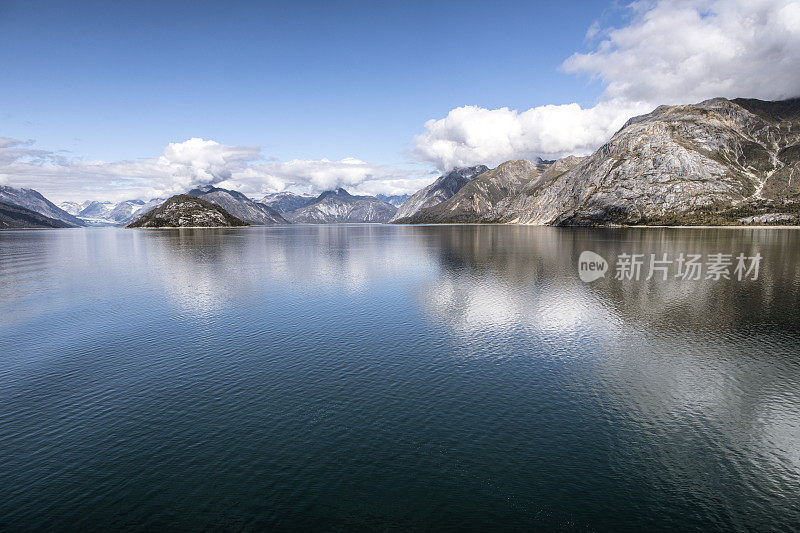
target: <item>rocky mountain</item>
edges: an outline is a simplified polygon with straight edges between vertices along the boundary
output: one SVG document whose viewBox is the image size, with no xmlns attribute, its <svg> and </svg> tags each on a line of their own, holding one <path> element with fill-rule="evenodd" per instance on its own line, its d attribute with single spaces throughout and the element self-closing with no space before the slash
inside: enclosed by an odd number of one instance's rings
<svg viewBox="0 0 800 533">
<path fill-rule="evenodd" d="M 433 206 L 418 208 L 416 214 L 403 217 L 399 213 L 425 190 L 419 192 L 401 207 L 393 221 L 411 223 L 492 222 L 548 225 L 595 225 L 800 224 L 800 99 L 771 102 L 757 100 L 716 98 L 693 105 L 661 106 L 649 114 L 632 118 L 602 147 L 589 157 L 569 157 L 553 162 L 510 161 L 478 176 L 447 199 Z"/>
<path fill-rule="evenodd" d="M 485 165 L 455 169 L 440 177 L 431 184 L 411 196 L 400 206 L 392 219 L 394 221 L 410 217 L 421 209 L 431 207 L 450 198 L 475 177 L 488 170 Z"/>
<path fill-rule="evenodd" d="M 392 205 L 398 207 L 404 203 L 411 196 L 409 194 L 397 195 L 393 195 L 377 194 L 376 198 Z"/>
<path fill-rule="evenodd" d="M 232 215 L 218 205 L 194 196 L 184 194 L 171 197 L 160 206 L 145 213 L 126 227 L 131 228 L 158 228 L 181 227 L 217 227 L 248 226 L 248 223 Z"/>
<path fill-rule="evenodd" d="M 533 182 L 496 211 L 496 221 L 513 223 L 567 225 L 628 224 L 734 224 L 758 222 L 760 216 L 786 223 L 800 223 L 800 99 L 772 102 L 742 99 L 731 100 L 717 98 L 694 105 L 661 106 L 649 114 L 633 118 L 605 145 L 571 169 L 545 183 Z"/>
<path fill-rule="evenodd" d="M 507 161 L 494 169 L 482 173 L 470 181 L 449 199 L 430 207 L 421 209 L 409 217 L 396 219 L 395 223 L 448 223 L 471 222 L 489 222 L 497 219 L 496 211 L 503 208 L 510 198 L 518 194 L 531 183 L 548 183 L 565 171 L 577 165 L 581 158 L 571 157 L 556 161 L 546 161 L 538 158 L 535 162 L 524 160 Z"/>
<path fill-rule="evenodd" d="M 32 189 L 16 188 L 8 186 L 0 186 L 0 202 L 11 205 L 18 206 L 45 216 L 46 217 L 64 222 L 71 227 L 83 226 L 85 224 L 81 220 L 58 207 L 47 199 L 37 191 Z"/>
<path fill-rule="evenodd" d="M 31 210 L 18 206 L 0 202 L 0 229 L 27 228 L 62 228 L 75 227 L 65 222 L 52 218 L 47 217 Z"/>
<path fill-rule="evenodd" d="M 277 193 L 268 194 L 261 199 L 259 203 L 266 205 L 281 214 L 303 207 L 315 201 L 316 196 L 304 194 L 297 194 L 290 192 L 281 192 Z"/>
<path fill-rule="evenodd" d="M 372 196 L 358 196 L 349 194 L 346 190 L 340 188 L 333 191 L 327 191 L 322 193 L 310 204 L 285 214 L 286 218 L 293 223 L 311 223 L 316 224 L 333 223 L 388 222 L 395 213 L 397 208 Z"/>
<path fill-rule="evenodd" d="M 189 191 L 188 194 L 216 204 L 232 215 L 251 224 L 258 225 L 287 224 L 287 220 L 276 210 L 266 205 L 256 202 L 240 192 L 209 186 L 204 186 Z"/>
</svg>

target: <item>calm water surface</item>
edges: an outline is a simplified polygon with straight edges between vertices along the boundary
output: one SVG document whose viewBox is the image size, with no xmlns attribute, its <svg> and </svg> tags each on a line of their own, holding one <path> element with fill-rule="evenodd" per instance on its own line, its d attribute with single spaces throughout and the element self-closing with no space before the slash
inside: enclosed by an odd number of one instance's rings
<svg viewBox="0 0 800 533">
<path fill-rule="evenodd" d="M 107 530 L 419 529 L 676 530 L 792 530 L 800 519 L 800 230 L 716 229 L 573 229 L 479 226 L 420 227 L 358 225 L 159 231 L 100 229 L 0 232 L 0 529 Z M 757 281 L 616 281 L 612 275 L 587 285 L 579 280 L 575 264 L 581 251 L 590 249 L 610 259 L 621 253 L 759 253 L 765 258 Z"/>
</svg>

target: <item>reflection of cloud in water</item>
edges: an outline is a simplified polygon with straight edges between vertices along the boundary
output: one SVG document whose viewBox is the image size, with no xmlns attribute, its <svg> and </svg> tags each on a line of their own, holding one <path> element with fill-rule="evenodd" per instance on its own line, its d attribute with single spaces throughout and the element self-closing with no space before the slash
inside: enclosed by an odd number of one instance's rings
<svg viewBox="0 0 800 533">
<path fill-rule="evenodd" d="M 362 292 L 370 285 L 425 267 L 426 262 L 414 248 L 395 247 L 386 237 L 393 227 L 360 226 L 324 226 L 274 227 L 239 229 L 193 229 L 139 232 L 141 253 L 147 259 L 152 276 L 160 281 L 167 293 L 182 309 L 200 315 L 212 313 L 249 299 L 256 293 L 271 290 L 292 290 L 300 293 L 342 291 L 351 293 Z"/>
<path fill-rule="evenodd" d="M 686 468 L 701 468 L 702 457 L 686 461 L 674 454 L 677 449 L 693 450 L 700 445 L 687 441 L 689 435 L 732 449 L 734 458 L 761 456 L 772 466 L 764 475 L 799 476 L 798 453 L 789 443 L 796 435 L 800 371 L 796 357 L 800 324 L 797 275 L 791 266 L 800 260 L 793 232 L 740 233 L 732 230 L 561 230 L 556 228 L 340 226 L 303 226 L 287 228 L 252 228 L 244 230 L 193 230 L 138 233 L 134 244 L 170 297 L 183 309 L 196 315 L 212 314 L 252 298 L 267 299 L 272 291 L 283 291 L 290 299 L 312 300 L 324 294 L 363 294 L 376 287 L 411 293 L 432 324 L 462 348 L 459 353 L 481 358 L 533 354 L 557 359 L 580 358 L 592 364 L 574 366 L 590 374 L 581 378 L 597 399 L 627 418 L 630 428 L 643 434 L 658 428 L 663 460 L 677 477 Z M 574 269 L 577 256 L 587 248 L 610 258 L 626 250 L 641 253 L 714 253 L 721 250 L 759 251 L 766 259 L 759 282 L 618 282 L 610 278 L 583 285 Z"/>
<path fill-rule="evenodd" d="M 184 229 L 180 230 L 151 230 L 138 232 L 141 246 L 140 252 L 150 269 L 151 277 L 158 280 L 165 291 L 180 308 L 189 313 L 200 316 L 212 314 L 232 303 L 247 297 L 256 276 L 251 264 L 244 260 L 244 252 L 239 235 L 234 230 L 222 229 Z"/>
<path fill-rule="evenodd" d="M 641 476 L 674 476 L 676 484 L 699 497 L 712 498 L 719 483 L 737 483 L 736 472 L 752 470 L 746 463 L 758 456 L 765 463 L 756 475 L 758 483 L 800 483 L 800 396 L 800 369 L 796 354 L 800 343 L 800 282 L 793 265 L 800 263 L 796 233 L 771 230 L 596 230 L 537 228 L 452 227 L 429 233 L 442 266 L 440 275 L 418 291 L 421 306 L 434 323 L 447 325 L 445 331 L 459 347 L 470 346 L 470 355 L 500 357 L 524 346 L 553 347 L 534 352 L 560 358 L 568 354 L 591 362 L 580 381 L 590 395 L 627 420 L 630 428 L 655 443 L 660 461 Z M 579 253 L 590 249 L 610 259 L 623 252 L 648 253 L 760 253 L 765 257 L 759 281 L 684 282 L 680 281 L 620 282 L 610 277 L 591 284 L 580 283 L 575 268 Z M 710 445 L 730 451 L 722 465 L 702 452 Z M 620 457 L 636 451 L 614 448 Z M 692 470 L 714 473 L 706 476 L 691 475 Z M 507 338 L 516 339 L 506 349 Z"/>
<path fill-rule="evenodd" d="M 445 272 L 434 284 L 420 291 L 422 306 L 433 319 L 449 324 L 454 331 L 476 333 L 501 329 L 509 331 L 519 328 L 536 331 L 567 335 L 592 328 L 597 334 L 604 333 L 617 321 L 612 312 L 590 294 L 579 290 L 572 290 L 568 287 L 544 286 L 515 287 L 490 278 L 460 277 Z"/>
</svg>

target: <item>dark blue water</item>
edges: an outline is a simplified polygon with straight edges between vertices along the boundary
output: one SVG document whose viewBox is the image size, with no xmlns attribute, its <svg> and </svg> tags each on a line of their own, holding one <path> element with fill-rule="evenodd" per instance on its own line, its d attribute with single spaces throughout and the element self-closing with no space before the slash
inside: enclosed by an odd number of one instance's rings
<svg viewBox="0 0 800 533">
<path fill-rule="evenodd" d="M 157 231 L 103 229 L 0 232 L 0 530 L 222 530 L 305 529 L 330 530 L 487 529 L 606 530 L 792 530 L 800 523 L 800 232 L 794 230 L 678 229 L 595 230 L 491 226 L 415 227 L 387 226 L 299 226 L 295 227 Z M 578 280 L 576 260 L 583 249 L 611 258 L 620 253 L 759 253 L 764 257 L 758 280 L 618 281 L 611 275 L 588 285 Z"/>
</svg>

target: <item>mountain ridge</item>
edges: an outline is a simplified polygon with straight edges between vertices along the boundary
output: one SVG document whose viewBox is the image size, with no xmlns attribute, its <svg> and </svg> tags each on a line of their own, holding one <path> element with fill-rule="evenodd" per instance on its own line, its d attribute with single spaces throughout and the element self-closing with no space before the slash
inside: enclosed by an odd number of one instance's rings
<svg viewBox="0 0 800 533">
<path fill-rule="evenodd" d="M 37 213 L 48 218 L 58 220 L 67 224 L 71 227 L 79 227 L 84 225 L 83 221 L 60 208 L 46 198 L 39 192 L 33 189 L 19 188 L 4 185 L 0 185 L 0 202 L 20 207 Z"/>
<path fill-rule="evenodd" d="M 15 205 L 0 202 L 0 229 L 28 229 L 61 228 L 71 228 L 72 226 L 65 222 L 45 216 L 37 212 Z"/>
<path fill-rule="evenodd" d="M 432 183 L 410 196 L 397 210 L 390 222 L 394 222 L 410 217 L 422 209 L 428 208 L 447 200 L 453 196 L 471 180 L 490 169 L 483 164 L 471 167 L 457 168 L 443 174 Z"/>
<path fill-rule="evenodd" d="M 332 223 L 388 222 L 398 209 L 389 203 L 384 202 L 373 196 L 366 196 L 352 195 L 341 187 L 334 190 L 323 191 L 315 200 L 307 205 L 287 213 L 286 218 L 293 223 L 319 224 Z"/>
<path fill-rule="evenodd" d="M 316 199 L 316 195 L 298 194 L 286 191 L 277 193 L 272 193 L 266 195 L 258 202 L 272 208 L 282 215 L 286 213 L 307 205 Z"/>
<path fill-rule="evenodd" d="M 221 207 L 230 214 L 253 225 L 264 225 L 287 224 L 288 222 L 280 213 L 268 206 L 255 201 L 238 191 L 220 188 L 213 186 L 204 186 L 190 190 L 187 194 L 213 203 Z"/>
</svg>

